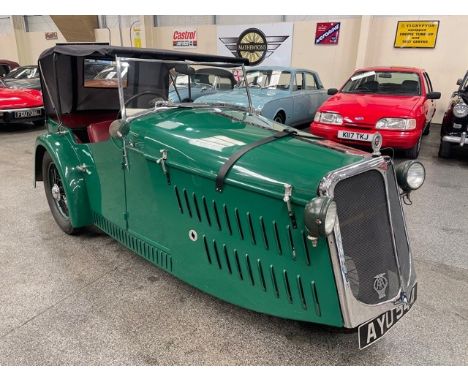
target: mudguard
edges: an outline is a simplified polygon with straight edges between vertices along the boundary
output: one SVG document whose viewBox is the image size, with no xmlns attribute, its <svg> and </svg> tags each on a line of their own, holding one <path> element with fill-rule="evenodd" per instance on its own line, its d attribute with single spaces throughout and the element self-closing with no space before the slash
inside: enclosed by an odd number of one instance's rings
<svg viewBox="0 0 468 382">
<path fill-rule="evenodd" d="M 74 148 L 75 143 L 69 132 L 61 133 L 46 133 L 36 138 L 34 174 L 34 187 L 37 181 L 43 181 L 42 172 L 42 165 L 44 154 L 47 151 L 55 163 L 62 178 L 68 200 L 69 213 L 72 226 L 76 228 L 86 226 L 92 224 L 92 217 L 89 205 L 89 201 L 83 171 L 87 170 L 80 167 L 80 163 L 79 158 Z"/>
</svg>

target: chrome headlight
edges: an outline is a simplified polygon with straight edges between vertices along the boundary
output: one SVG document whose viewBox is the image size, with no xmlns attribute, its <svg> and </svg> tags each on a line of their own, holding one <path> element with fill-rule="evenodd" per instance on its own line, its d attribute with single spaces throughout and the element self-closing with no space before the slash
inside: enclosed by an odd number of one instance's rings
<svg viewBox="0 0 468 382">
<path fill-rule="evenodd" d="M 314 121 L 322 123 L 326 124 L 341 125 L 343 124 L 343 118 L 339 113 L 323 112 L 318 112 L 315 114 Z"/>
<path fill-rule="evenodd" d="M 410 192 L 417 189 L 421 187 L 425 180 L 425 169 L 422 163 L 418 161 L 407 161 L 397 166 L 396 171 L 397 181 L 402 190 L 406 192 Z"/>
<path fill-rule="evenodd" d="M 376 129 L 380 129 L 401 130 L 412 130 L 416 128 L 416 120 L 414 119 L 398 118 L 384 118 L 379 120 L 376 124 Z"/>
<path fill-rule="evenodd" d="M 337 211 L 336 203 L 330 197 L 316 197 L 309 202 L 305 207 L 304 218 L 305 225 L 308 233 L 312 238 L 317 238 L 320 236 L 327 236 L 333 232 L 334 226 L 336 221 Z"/>
<path fill-rule="evenodd" d="M 458 102 L 453 108 L 453 113 L 455 117 L 459 118 L 463 118 L 467 116 L 468 114 L 468 105 L 463 102 Z"/>
</svg>

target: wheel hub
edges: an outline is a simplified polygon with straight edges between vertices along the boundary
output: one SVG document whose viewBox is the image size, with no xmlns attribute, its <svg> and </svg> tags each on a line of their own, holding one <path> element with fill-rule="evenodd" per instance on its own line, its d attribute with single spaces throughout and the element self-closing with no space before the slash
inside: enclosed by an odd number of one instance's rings
<svg viewBox="0 0 468 382">
<path fill-rule="evenodd" d="M 59 200 L 60 202 L 61 196 L 60 189 L 58 185 L 56 184 L 54 184 L 51 190 L 53 198 L 58 202 Z"/>
</svg>

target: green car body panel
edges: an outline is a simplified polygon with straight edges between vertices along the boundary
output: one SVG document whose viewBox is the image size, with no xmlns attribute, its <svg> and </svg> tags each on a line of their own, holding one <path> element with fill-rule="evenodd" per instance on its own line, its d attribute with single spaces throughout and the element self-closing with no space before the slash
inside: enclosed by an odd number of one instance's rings
<svg viewBox="0 0 468 382">
<path fill-rule="evenodd" d="M 232 154 L 245 145 L 273 134 L 272 129 L 283 130 L 283 126 L 254 115 L 237 111 L 223 111 L 211 108 L 171 108 L 133 118 L 129 122 L 129 132 L 125 139 L 125 151 L 121 139 L 113 138 L 99 143 L 78 143 L 69 129 L 59 132 L 56 123 L 49 119 L 49 132 L 39 137 L 36 144 L 36 179 L 41 180 L 39 170 L 43 151 L 47 150 L 55 161 L 64 180 L 72 225 L 78 227 L 93 224 L 147 260 L 200 290 L 244 308 L 285 318 L 343 327 L 343 320 L 328 245 L 325 238 L 320 238 L 315 248 L 307 238 L 303 221 L 304 205 L 316 196 L 319 183 L 329 172 L 363 160 L 363 156 L 329 148 L 312 138 L 286 137 L 255 148 L 242 156 L 229 172 L 222 193 L 215 190 L 215 178 L 220 168 Z M 283 200 L 285 183 L 293 185 L 292 205 L 297 221 L 297 228 L 293 227 L 286 204 Z M 166 174 L 161 163 L 161 150 L 167 150 Z M 212 143 L 213 136 L 225 142 L 224 147 Z"/>
</svg>

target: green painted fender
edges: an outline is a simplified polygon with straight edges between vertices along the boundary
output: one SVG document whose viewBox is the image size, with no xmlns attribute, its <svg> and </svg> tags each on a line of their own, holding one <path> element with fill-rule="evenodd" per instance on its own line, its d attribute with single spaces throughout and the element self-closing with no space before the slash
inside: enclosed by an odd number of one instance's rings
<svg viewBox="0 0 468 382">
<path fill-rule="evenodd" d="M 83 171 L 78 168 L 80 164 L 78 155 L 74 149 L 73 139 L 68 131 L 63 133 L 46 133 L 37 137 L 35 150 L 34 181 L 34 187 L 37 181 L 43 181 L 42 172 L 42 165 L 44 154 L 47 151 L 55 163 L 63 181 L 67 197 L 70 219 L 73 227 L 77 228 L 92 224 L 92 217 Z"/>
</svg>

